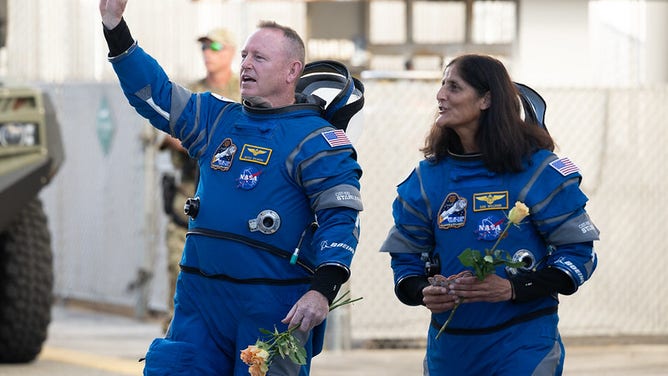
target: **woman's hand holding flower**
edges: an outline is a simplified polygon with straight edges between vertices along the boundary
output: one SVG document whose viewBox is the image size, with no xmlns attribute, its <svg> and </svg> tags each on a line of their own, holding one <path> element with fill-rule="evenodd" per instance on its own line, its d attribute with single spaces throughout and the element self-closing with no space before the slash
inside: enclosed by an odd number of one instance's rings
<svg viewBox="0 0 668 376">
<path fill-rule="evenodd" d="M 422 290 L 423 296 L 423 302 L 430 311 L 435 314 L 447 311 L 453 308 L 459 300 L 458 296 L 450 294 L 448 288 L 444 286 L 435 286 L 429 285 Z"/>
<path fill-rule="evenodd" d="M 461 302 L 499 302 L 512 299 L 513 295 L 511 282 L 495 274 L 496 267 L 501 266 L 516 268 L 524 266 L 522 262 L 513 260 L 507 252 L 497 250 L 500 241 L 505 238 L 511 225 L 519 227 L 522 222 L 530 213 L 529 209 L 522 201 L 517 201 L 507 216 L 508 222 L 492 247 L 483 253 L 477 250 L 467 248 L 457 257 L 463 266 L 473 268 L 473 273 L 469 272 L 469 276 L 462 276 L 458 275 L 447 279 L 447 285 L 448 293 L 457 298 L 448 318 L 436 335 L 436 340 L 444 332 Z M 430 280 L 433 286 L 434 281 Z"/>
<path fill-rule="evenodd" d="M 466 270 L 454 275 L 447 277 L 447 278 L 441 275 L 436 275 L 429 278 L 430 285 L 423 289 L 423 301 L 426 307 L 432 311 L 432 313 L 440 313 L 451 309 L 460 304 L 462 299 L 457 295 L 452 293 L 450 289 L 451 284 L 458 279 L 464 277 L 468 277 L 472 275 L 470 271 Z"/>
<path fill-rule="evenodd" d="M 509 280 L 501 277 L 495 274 L 491 274 L 481 281 L 475 276 L 462 277 L 451 281 L 448 287 L 449 293 L 455 296 L 461 297 L 466 303 L 475 302 L 498 302 L 510 300 L 512 297 L 512 288 Z"/>
</svg>

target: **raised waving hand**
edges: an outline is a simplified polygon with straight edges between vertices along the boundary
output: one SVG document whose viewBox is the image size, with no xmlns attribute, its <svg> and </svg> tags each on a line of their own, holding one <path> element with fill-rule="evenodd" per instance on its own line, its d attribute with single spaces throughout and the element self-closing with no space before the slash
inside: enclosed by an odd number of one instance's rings
<svg viewBox="0 0 668 376">
<path fill-rule="evenodd" d="M 128 0 L 100 0 L 99 8 L 103 23 L 106 28 L 110 30 L 116 27 L 120 22 L 123 16 L 124 11 Z"/>
</svg>

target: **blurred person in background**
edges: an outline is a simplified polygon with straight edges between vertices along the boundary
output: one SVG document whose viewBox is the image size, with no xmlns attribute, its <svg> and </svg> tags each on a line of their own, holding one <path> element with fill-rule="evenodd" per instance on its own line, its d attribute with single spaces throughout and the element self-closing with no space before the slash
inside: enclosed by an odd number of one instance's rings
<svg viewBox="0 0 668 376">
<path fill-rule="evenodd" d="M 390 254 L 396 295 L 402 303 L 412 306 L 422 305 L 431 311 L 424 368 L 424 375 L 561 375 L 566 352 L 558 330 L 558 294 L 571 295 L 592 276 L 597 263 L 593 242 L 599 239 L 599 232 L 584 209 L 588 199 L 579 187 L 582 177 L 577 166 L 567 159 L 555 156 L 553 139 L 542 125 L 528 117 L 522 117 L 518 90 L 501 62 L 489 56 L 470 54 L 455 58 L 445 69 L 440 89 L 437 93 L 438 114 L 421 150 L 425 158 L 397 188 L 398 195 L 393 204 L 394 224 L 380 250 Z M 497 246 L 508 253 L 506 260 L 522 261 L 514 269 L 505 264 L 494 267 L 481 281 L 478 271 L 467 269 L 458 257 L 463 252 L 493 250 Z M 516 226 L 509 211 L 517 201 L 524 204 L 526 218 Z M 443 335 L 438 335 L 447 320 Z"/>
<path fill-rule="evenodd" d="M 157 141 L 160 150 L 168 150 L 174 171 L 165 172 L 162 177 L 163 203 L 164 210 L 169 219 L 166 235 L 166 240 L 168 252 L 168 265 L 169 285 L 168 306 L 169 314 L 163 325 L 163 330 L 167 330 L 173 314 L 173 300 L 177 278 L 180 271 L 179 265 L 185 241 L 188 223 L 188 216 L 184 213 L 183 208 L 187 198 L 194 196 L 198 178 L 197 161 L 189 156 L 186 150 L 178 139 L 156 129 L 158 134 Z M 188 89 L 193 92 L 210 92 L 235 101 L 240 101 L 240 84 L 238 75 L 233 72 L 231 66 L 236 50 L 236 42 L 231 32 L 223 28 L 218 28 L 197 39 L 201 46 L 203 60 L 206 70 L 206 76 L 188 85 Z"/>
<path fill-rule="evenodd" d="M 143 373 L 147 375 L 247 375 L 250 369 L 240 359 L 240 352 L 256 342 L 262 328 L 284 331 L 290 328 L 306 350 L 306 364 L 298 365 L 288 358 L 277 357 L 270 366 L 269 375 L 308 375 L 312 357 L 322 350 L 325 319 L 341 285 L 348 280 L 352 260 L 359 238 L 359 213 L 362 209 L 359 180 L 363 171 L 355 159 L 356 152 L 346 135 L 323 118 L 323 104 L 314 97 L 295 92 L 305 64 L 304 42 L 294 30 L 271 22 L 261 22 L 242 47 L 240 76 L 242 104 L 207 93 L 195 93 L 170 81 L 163 69 L 134 40 L 123 17 L 127 0 L 100 0 L 99 6 L 110 60 L 129 103 L 155 127 L 176 137 L 198 163 L 199 181 L 195 195 L 186 205 L 190 219 L 174 301 L 174 316 L 165 338 L 156 338 L 149 347 Z"/>
</svg>

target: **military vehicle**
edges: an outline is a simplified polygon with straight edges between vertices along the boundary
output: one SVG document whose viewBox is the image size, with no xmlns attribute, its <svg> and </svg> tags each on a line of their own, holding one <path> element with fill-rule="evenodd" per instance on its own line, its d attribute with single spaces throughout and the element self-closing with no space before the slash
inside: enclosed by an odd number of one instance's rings
<svg viewBox="0 0 668 376">
<path fill-rule="evenodd" d="M 42 188 L 50 182 L 63 162 L 64 152 L 54 107 L 47 93 L 35 88 L 0 87 L 0 303 L 0 363 L 19 363 L 32 361 L 39 353 L 46 338 L 48 326 L 50 322 L 53 291 L 53 271 L 51 239 L 47 218 L 38 194 Z"/>
<path fill-rule="evenodd" d="M 46 338 L 48 326 L 50 322 L 53 291 L 53 269 L 51 240 L 47 219 L 38 194 L 52 179 L 64 161 L 64 151 L 54 107 L 48 95 L 38 88 L 6 86 L 0 81 L 0 363 L 23 363 L 31 361 L 38 355 Z M 0 49 L 5 47 L 8 31 L 8 13 L 7 0 L 0 0 Z"/>
</svg>

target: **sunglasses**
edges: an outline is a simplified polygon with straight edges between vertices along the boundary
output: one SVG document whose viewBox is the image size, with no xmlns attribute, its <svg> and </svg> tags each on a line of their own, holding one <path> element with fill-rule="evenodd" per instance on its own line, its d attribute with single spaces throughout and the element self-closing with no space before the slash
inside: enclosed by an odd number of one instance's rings
<svg viewBox="0 0 668 376">
<path fill-rule="evenodd" d="M 203 51 L 207 49 L 211 49 L 213 51 L 220 51 L 225 47 L 221 43 L 214 41 L 211 42 L 206 42 L 202 43 L 201 47 Z"/>
</svg>

